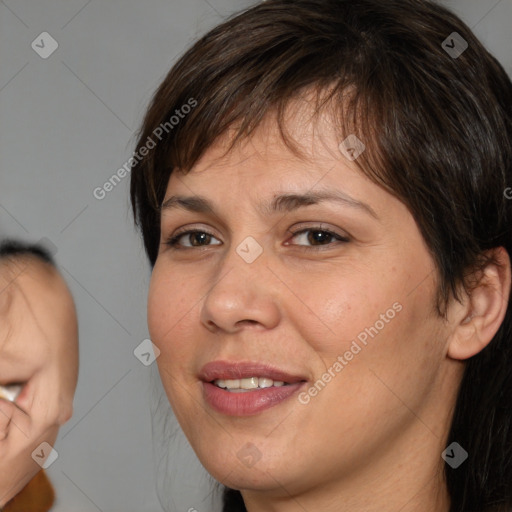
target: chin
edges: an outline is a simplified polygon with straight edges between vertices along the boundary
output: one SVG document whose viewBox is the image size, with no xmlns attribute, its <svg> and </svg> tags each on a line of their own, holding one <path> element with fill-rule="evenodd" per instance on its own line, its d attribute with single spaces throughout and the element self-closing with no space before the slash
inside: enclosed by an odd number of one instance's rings
<svg viewBox="0 0 512 512">
<path fill-rule="evenodd" d="M 290 471 L 290 464 L 286 463 L 282 457 L 275 455 L 276 451 L 268 447 L 260 452 L 251 441 L 241 443 L 242 449 L 233 450 L 233 444 L 220 453 L 213 452 L 206 447 L 205 457 L 200 457 L 201 463 L 214 479 L 233 489 L 247 490 L 271 491 L 277 487 L 282 488 L 278 483 L 283 484 L 288 481 L 292 481 L 296 478 Z M 263 452 L 275 454 L 267 458 Z"/>
<path fill-rule="evenodd" d="M 277 483 L 283 482 L 284 478 L 279 474 L 267 473 L 263 467 L 258 470 L 251 468 L 242 469 L 237 466 L 227 477 L 225 467 L 222 472 L 210 473 L 213 477 L 224 485 L 232 489 L 241 490 L 247 490 L 263 492 L 272 492 L 283 487 Z"/>
</svg>

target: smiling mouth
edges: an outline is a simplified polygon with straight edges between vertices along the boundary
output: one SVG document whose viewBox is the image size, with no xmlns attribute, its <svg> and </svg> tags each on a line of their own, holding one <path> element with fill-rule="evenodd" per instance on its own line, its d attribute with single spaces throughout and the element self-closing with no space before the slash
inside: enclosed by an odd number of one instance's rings
<svg viewBox="0 0 512 512">
<path fill-rule="evenodd" d="M 292 396 L 300 391 L 307 383 L 306 376 L 293 371 L 287 371 L 270 364 L 256 361 L 235 361 L 218 360 L 210 362 L 203 366 L 198 375 L 198 379 L 203 382 L 203 397 L 206 403 L 214 410 L 224 415 L 238 417 L 256 415 L 270 408 L 289 401 Z"/>
<path fill-rule="evenodd" d="M 290 383 L 280 381 L 265 377 L 248 377 L 250 378 L 234 379 L 217 379 L 211 382 L 211 383 L 220 388 L 233 393 L 242 393 L 254 391 L 260 389 L 265 389 L 273 387 L 281 387 L 290 385 Z"/>
<path fill-rule="evenodd" d="M 258 414 L 270 408 L 289 401 L 292 396 L 299 392 L 306 385 L 306 381 L 300 380 L 293 382 L 275 381 L 267 377 L 263 377 L 261 383 L 263 387 L 260 387 L 260 377 L 249 377 L 240 379 L 216 379 L 212 381 L 203 381 L 203 397 L 207 404 L 216 411 L 224 415 L 236 417 L 250 416 Z M 247 389 L 241 386 L 252 387 Z"/>
</svg>

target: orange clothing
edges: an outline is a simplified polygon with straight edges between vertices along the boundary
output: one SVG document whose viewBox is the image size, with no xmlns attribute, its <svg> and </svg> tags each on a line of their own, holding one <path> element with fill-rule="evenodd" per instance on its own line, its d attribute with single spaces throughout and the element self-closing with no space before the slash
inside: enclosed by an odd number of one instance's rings
<svg viewBox="0 0 512 512">
<path fill-rule="evenodd" d="M 48 478 L 42 469 L 24 488 L 24 489 L 4 506 L 3 512 L 49 512 L 53 505 L 55 498 L 54 490 Z"/>
</svg>

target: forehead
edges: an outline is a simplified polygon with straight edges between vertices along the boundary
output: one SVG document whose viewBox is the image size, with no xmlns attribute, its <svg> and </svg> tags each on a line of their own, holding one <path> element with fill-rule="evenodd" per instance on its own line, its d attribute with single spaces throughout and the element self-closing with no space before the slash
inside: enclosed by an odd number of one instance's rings
<svg viewBox="0 0 512 512">
<path fill-rule="evenodd" d="M 269 110 L 255 129 L 249 135 L 244 134 L 235 146 L 235 151 L 228 152 L 233 140 L 240 130 L 240 122 L 229 128 L 226 132 L 216 139 L 206 152 L 208 163 L 203 162 L 205 155 L 194 165 L 193 169 L 198 172 L 214 158 L 219 166 L 231 164 L 235 158 L 256 159 L 260 161 L 279 160 L 283 163 L 313 162 L 323 158 L 340 158 L 339 145 L 343 138 L 341 134 L 342 130 L 336 119 L 335 110 L 332 103 L 328 103 L 321 108 L 317 104 L 319 100 L 314 91 L 310 91 L 289 101 L 280 119 L 275 109 Z"/>
<path fill-rule="evenodd" d="M 0 262 L 0 296 L 4 306 L 20 308 L 37 303 L 47 306 L 51 306 L 46 314 L 58 313 L 53 305 L 62 306 L 69 298 L 69 291 L 63 279 L 54 267 L 34 256 L 23 255 L 6 258 Z"/>
<path fill-rule="evenodd" d="M 291 101 L 281 121 L 278 121 L 276 112 L 272 111 L 267 114 L 255 130 L 249 135 L 245 135 L 232 144 L 239 131 L 239 126 L 233 126 L 213 142 L 189 170 L 174 168 L 168 183 L 179 187 L 179 182 L 196 183 L 214 181 L 220 176 L 224 176 L 232 180 L 236 179 L 264 177 L 292 176 L 297 181 L 302 173 L 305 182 L 314 174 L 315 169 L 324 174 L 335 165 L 339 168 L 343 167 L 345 171 L 360 174 L 359 167 L 346 158 L 340 150 L 341 137 L 339 128 L 335 123 L 332 115 L 325 109 L 316 113 L 313 100 L 306 98 Z"/>
<path fill-rule="evenodd" d="M 44 279 L 47 281 L 55 278 L 57 274 L 54 268 L 49 264 L 44 262 L 34 255 L 11 255 L 0 260 L 0 277 L 5 284 L 19 285 L 22 282 L 33 280 L 40 281 Z"/>
<path fill-rule="evenodd" d="M 284 138 L 275 114 L 268 115 L 252 134 L 230 147 L 237 129 L 232 129 L 215 141 L 187 173 L 177 169 L 170 176 L 165 197 L 162 203 L 162 213 L 177 207 L 200 213 L 212 213 L 212 201 L 207 200 L 208 195 L 215 201 L 226 195 L 230 203 L 241 202 L 252 197 L 258 200 L 260 212 L 267 215 L 280 210 L 285 210 L 294 204 L 301 206 L 315 204 L 328 196 L 335 196 L 344 203 L 364 209 L 377 218 L 372 206 L 348 194 L 371 196 L 368 187 L 375 193 L 383 193 L 377 186 L 366 177 L 352 159 L 348 158 L 332 116 L 326 111 L 314 115 L 312 102 L 299 100 L 287 112 Z"/>
</svg>

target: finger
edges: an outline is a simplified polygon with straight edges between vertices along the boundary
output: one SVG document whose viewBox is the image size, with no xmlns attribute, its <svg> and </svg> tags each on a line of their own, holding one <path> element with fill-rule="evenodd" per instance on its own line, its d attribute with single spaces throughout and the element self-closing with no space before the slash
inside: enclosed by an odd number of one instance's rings
<svg viewBox="0 0 512 512">
<path fill-rule="evenodd" d="M 29 416 L 35 428 L 39 430 L 46 429 L 58 423 L 59 417 L 62 411 L 62 391 L 57 370 L 53 366 L 49 366 L 33 375 L 18 398 L 16 402 L 20 408 L 24 410 Z"/>
<path fill-rule="evenodd" d="M 0 441 L 3 440 L 7 437 L 8 428 L 12 418 L 14 411 L 14 405 L 10 402 L 0 398 Z"/>
<path fill-rule="evenodd" d="M 22 446 L 26 445 L 30 438 L 31 432 L 31 421 L 29 416 L 12 402 L 0 400 L 0 420 L 3 428 L 2 433 L 4 441 L 13 445 Z"/>
</svg>

